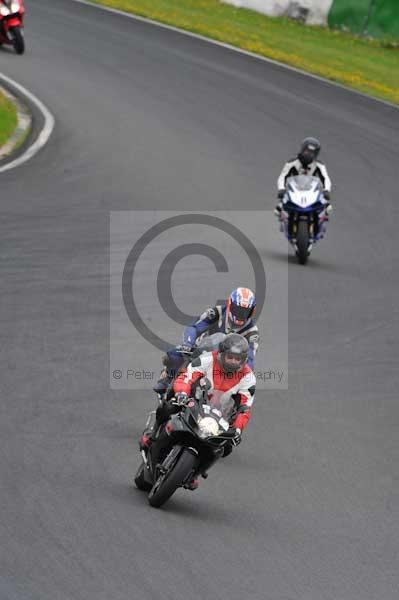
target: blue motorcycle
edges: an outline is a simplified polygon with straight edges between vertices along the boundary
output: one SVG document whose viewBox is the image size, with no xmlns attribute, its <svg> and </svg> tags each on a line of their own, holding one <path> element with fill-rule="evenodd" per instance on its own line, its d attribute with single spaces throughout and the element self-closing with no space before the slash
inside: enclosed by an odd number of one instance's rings
<svg viewBox="0 0 399 600">
<path fill-rule="evenodd" d="M 314 244 L 325 236 L 326 230 L 326 222 L 328 218 L 325 209 L 328 204 L 324 197 L 322 185 L 318 178 L 306 175 L 300 175 L 286 179 L 286 193 L 283 199 L 283 206 L 280 218 L 280 228 L 294 248 L 297 257 L 300 264 L 306 264 Z"/>
</svg>

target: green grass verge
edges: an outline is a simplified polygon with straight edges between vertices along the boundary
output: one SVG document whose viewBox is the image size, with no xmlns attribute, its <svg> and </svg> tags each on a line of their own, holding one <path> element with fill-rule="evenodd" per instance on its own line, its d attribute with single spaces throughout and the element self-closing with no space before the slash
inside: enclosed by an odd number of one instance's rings
<svg viewBox="0 0 399 600">
<path fill-rule="evenodd" d="M 268 17 L 254 11 L 235 7 L 221 3 L 217 0 L 92 0 L 93 2 L 130 12 L 201 34 L 239 47 L 327 78 L 374 96 L 399 104 L 399 45 L 386 44 L 382 41 L 371 41 L 341 32 L 321 27 L 309 27 L 288 19 Z"/>
<path fill-rule="evenodd" d="M 0 146 L 4 145 L 7 141 L 13 132 L 17 125 L 17 113 L 15 105 L 0 91 Z"/>
</svg>

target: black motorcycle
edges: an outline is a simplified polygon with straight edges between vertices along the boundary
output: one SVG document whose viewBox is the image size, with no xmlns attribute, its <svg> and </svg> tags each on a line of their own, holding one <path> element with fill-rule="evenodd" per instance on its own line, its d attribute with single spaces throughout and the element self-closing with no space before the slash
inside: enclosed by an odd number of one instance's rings
<svg viewBox="0 0 399 600">
<path fill-rule="evenodd" d="M 143 461 L 138 470 L 135 477 L 135 483 L 138 489 L 148 492 L 148 501 L 152 507 L 161 507 L 170 498 L 179 487 L 190 489 L 190 482 L 198 476 L 207 477 L 207 472 L 214 462 L 224 455 L 226 448 L 232 441 L 236 431 L 230 429 L 229 421 L 234 415 L 234 411 L 229 413 L 229 417 L 209 404 L 207 392 L 209 382 L 201 379 L 194 396 L 182 402 L 170 400 L 169 405 L 171 410 L 175 411 L 159 429 L 148 451 L 141 451 Z"/>
</svg>

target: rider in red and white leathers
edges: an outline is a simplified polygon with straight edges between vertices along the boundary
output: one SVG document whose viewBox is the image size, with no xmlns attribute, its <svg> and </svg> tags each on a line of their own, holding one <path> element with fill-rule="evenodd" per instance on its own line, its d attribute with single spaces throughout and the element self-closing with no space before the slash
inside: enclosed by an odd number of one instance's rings
<svg viewBox="0 0 399 600">
<path fill-rule="evenodd" d="M 218 351 L 204 353 L 187 366 L 187 370 L 179 375 L 175 381 L 173 387 L 175 395 L 184 393 L 188 396 L 192 395 L 195 384 L 205 377 L 210 383 L 210 388 L 208 392 L 209 404 L 220 410 L 225 418 L 230 421 L 230 426 L 237 430 L 237 439 L 241 437 L 241 433 L 245 428 L 249 421 L 254 398 L 256 381 L 255 375 L 246 362 L 240 366 L 238 370 L 228 371 L 222 361 L 234 360 L 227 350 L 227 356 L 221 359 L 222 352 Z M 230 337 L 237 338 L 243 337 L 236 334 L 231 334 L 225 339 L 228 344 Z"/>
<path fill-rule="evenodd" d="M 144 432 L 140 440 L 140 449 L 146 452 L 153 440 L 153 435 L 160 431 L 160 440 L 162 436 L 161 424 L 167 421 L 171 414 L 180 410 L 191 397 L 198 397 L 197 392 L 207 391 L 207 403 L 211 406 L 220 410 L 223 416 L 230 426 L 231 439 L 224 447 L 222 456 L 228 456 L 234 447 L 241 443 L 241 434 L 249 422 L 254 399 L 256 380 L 255 375 L 247 363 L 249 347 L 248 341 L 241 334 L 231 333 L 220 343 L 218 351 L 210 352 L 205 352 L 191 362 L 184 371 L 179 374 L 173 385 L 174 397 L 169 401 L 165 399 L 156 411 L 156 422 L 153 428 Z M 194 478 L 188 485 L 188 489 L 195 490 L 198 485 L 198 479 Z"/>
<path fill-rule="evenodd" d="M 248 424 L 254 399 L 256 380 L 254 373 L 247 363 L 249 347 L 248 341 L 241 334 L 231 333 L 220 343 L 218 351 L 203 353 L 192 361 L 187 367 L 176 379 L 173 385 L 173 398 L 183 402 L 195 395 L 196 388 L 206 384 L 209 404 L 220 410 L 232 429 L 234 436 L 225 456 L 230 452 L 233 446 L 240 444 L 242 432 Z M 156 422 L 153 428 L 144 432 L 140 440 L 140 449 L 147 449 L 152 441 L 152 437 L 162 423 L 166 422 L 172 413 L 176 411 L 175 404 L 169 400 L 165 399 L 156 411 Z"/>
</svg>

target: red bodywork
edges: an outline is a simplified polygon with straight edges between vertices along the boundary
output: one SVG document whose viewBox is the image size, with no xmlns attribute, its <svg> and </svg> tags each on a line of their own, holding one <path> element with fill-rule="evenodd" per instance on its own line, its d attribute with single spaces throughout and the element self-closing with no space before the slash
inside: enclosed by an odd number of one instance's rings
<svg viewBox="0 0 399 600">
<path fill-rule="evenodd" d="M 0 13 L 0 43 L 5 44 L 12 44 L 12 41 L 7 34 L 10 28 L 15 27 L 23 28 L 23 22 L 25 11 L 23 0 L 15 0 L 15 2 L 19 4 L 19 11 L 5 16 Z M 10 5 L 8 5 L 1 0 L 0 1 L 0 7 L 4 6 L 10 10 Z"/>
</svg>

